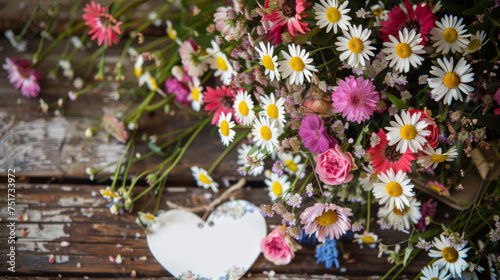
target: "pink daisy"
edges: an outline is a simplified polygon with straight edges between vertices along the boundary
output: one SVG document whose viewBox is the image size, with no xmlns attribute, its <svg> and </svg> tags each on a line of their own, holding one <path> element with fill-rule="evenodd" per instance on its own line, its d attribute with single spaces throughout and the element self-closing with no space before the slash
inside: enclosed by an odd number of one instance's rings
<svg viewBox="0 0 500 280">
<path fill-rule="evenodd" d="M 16 89 L 21 91 L 24 96 L 29 97 L 37 97 L 41 89 L 38 80 L 42 78 L 41 73 L 35 70 L 30 68 L 32 64 L 30 61 L 24 59 L 16 58 L 6 58 L 5 64 L 3 66 L 4 69 L 8 71 L 8 77 L 9 81 Z"/>
<path fill-rule="evenodd" d="M 333 147 L 338 143 L 332 136 L 328 135 L 327 130 L 325 129 L 323 120 L 316 115 L 308 115 L 302 120 L 301 127 L 299 133 L 304 142 L 304 146 L 308 148 L 311 152 L 316 154 L 320 154 Z"/>
<path fill-rule="evenodd" d="M 279 7 L 273 10 L 271 14 L 264 15 L 263 20 L 270 20 L 274 26 L 287 26 L 289 32 L 291 36 L 297 36 L 296 31 L 305 34 L 305 32 L 311 30 L 307 26 L 308 24 L 300 20 L 307 15 L 303 12 L 305 9 L 304 5 L 306 0 L 278 0 Z M 269 0 L 266 0 L 264 8 L 269 9 Z"/>
<path fill-rule="evenodd" d="M 380 129 L 379 133 L 376 134 L 380 139 L 378 144 L 366 151 L 371 154 L 373 168 L 375 169 L 374 173 L 383 172 L 387 172 L 387 170 L 392 169 L 396 172 L 401 171 L 411 173 L 412 171 L 411 167 L 412 165 L 412 161 L 417 160 L 417 156 L 409 149 L 403 154 L 396 149 L 396 145 L 389 146 L 386 134 L 384 130 Z"/>
<path fill-rule="evenodd" d="M 200 48 L 192 39 L 188 39 L 182 43 L 182 44 L 179 48 L 179 55 L 180 53 L 182 63 L 188 74 L 193 77 L 199 77 L 208 70 L 208 65 L 206 61 L 199 59 L 200 52 Z"/>
<path fill-rule="evenodd" d="M 93 1 L 85 6 L 84 11 L 85 13 L 82 18 L 86 21 L 85 24 L 91 27 L 91 31 L 89 31 L 89 35 L 93 34 L 91 38 L 93 40 L 98 39 L 98 46 L 102 45 L 103 41 L 105 46 L 110 46 L 113 44 L 117 44 L 119 40 L 117 34 L 121 34 L 121 31 L 119 27 L 123 22 L 116 20 L 109 12 L 107 6 L 103 7 L 98 3 Z"/>
<path fill-rule="evenodd" d="M 375 91 L 375 87 L 370 80 L 364 80 L 361 76 L 356 79 L 352 76 L 351 76 L 339 81 L 337 89 L 332 94 L 333 107 L 337 113 L 342 112 L 342 116 L 346 118 L 349 121 L 355 121 L 359 123 L 369 119 L 370 117 L 376 109 L 380 98 L 379 93 Z"/>
<path fill-rule="evenodd" d="M 203 94 L 203 103 L 207 104 L 205 105 L 204 109 L 210 113 L 216 112 L 215 113 L 212 120 L 212 124 L 217 123 L 219 119 L 219 115 L 223 112 L 227 115 L 228 113 L 235 114 L 235 110 L 233 109 L 233 105 L 237 92 L 244 89 L 240 88 L 223 86 L 215 88 L 207 87 L 207 90 Z M 241 125 L 242 125 L 236 117 L 236 122 Z"/>
<path fill-rule="evenodd" d="M 437 18 L 432 12 L 431 6 L 427 2 L 424 6 L 420 3 L 416 4 L 416 9 L 414 9 L 411 3 L 407 0 L 405 2 L 405 11 L 398 6 L 395 6 L 388 14 L 390 20 L 381 22 L 382 27 L 380 30 L 380 36 L 385 42 L 389 42 L 389 35 L 398 36 L 399 32 L 406 28 L 409 30 L 415 30 L 417 34 L 420 33 L 423 40 L 419 43 L 424 46 L 428 39 L 425 35 L 429 34 L 431 29 L 435 26 L 435 22 Z"/>
<path fill-rule="evenodd" d="M 301 220 L 301 224 L 304 224 L 305 234 L 312 235 L 310 234 L 316 233 L 317 239 L 321 242 L 325 242 L 327 236 L 331 239 L 338 239 L 347 232 L 351 228 L 350 219 L 347 217 L 352 215 L 351 209 L 340 207 L 332 203 L 316 203 L 315 205 L 307 208 L 300 216 Z"/>
</svg>

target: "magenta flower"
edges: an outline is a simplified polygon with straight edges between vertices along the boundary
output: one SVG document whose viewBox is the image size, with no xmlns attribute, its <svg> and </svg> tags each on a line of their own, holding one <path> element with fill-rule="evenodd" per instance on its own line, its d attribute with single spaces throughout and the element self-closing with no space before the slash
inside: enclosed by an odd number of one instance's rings
<svg viewBox="0 0 500 280">
<path fill-rule="evenodd" d="M 34 69 L 30 69 L 32 63 L 27 60 L 19 58 L 6 58 L 5 64 L 3 66 L 4 69 L 8 71 L 8 77 L 9 81 L 16 89 L 21 91 L 24 96 L 29 97 L 37 97 L 41 89 L 38 80 L 42 78 L 42 74 Z"/>
<path fill-rule="evenodd" d="M 88 34 L 93 36 L 90 38 L 94 41 L 97 37 L 99 47 L 104 42 L 104 46 L 110 46 L 113 44 L 117 44 L 119 40 L 117 34 L 121 34 L 121 31 L 119 27 L 123 22 L 116 20 L 110 13 L 109 15 L 108 7 L 101 7 L 101 5 L 93 1 L 85 6 L 84 10 L 85 14 L 83 16 L 84 21 L 85 19 L 85 24 L 92 28 Z"/>
<path fill-rule="evenodd" d="M 352 76 L 351 76 L 339 81 L 337 90 L 332 93 L 332 99 L 333 103 L 332 106 L 335 110 L 338 113 L 342 112 L 342 116 L 346 118 L 349 121 L 361 123 L 362 122 L 369 119 L 373 113 L 377 108 L 377 104 L 380 100 L 379 93 L 375 91 L 375 87 L 370 80 L 364 80 L 361 76 L 356 79 Z"/>
<path fill-rule="evenodd" d="M 338 239 L 348 231 L 351 227 L 350 220 L 347 216 L 352 216 L 351 209 L 340 207 L 332 203 L 317 203 L 313 206 L 309 207 L 300 215 L 301 223 L 304 227 L 305 234 L 312 235 L 310 234 L 316 233 L 317 240 L 324 243 L 327 236 L 331 239 Z"/>
<path fill-rule="evenodd" d="M 175 100 L 180 104 L 191 104 L 191 101 L 187 99 L 190 93 L 190 92 L 186 85 L 185 85 L 174 77 L 168 77 L 165 83 L 167 94 L 174 94 L 176 95 Z"/>
<path fill-rule="evenodd" d="M 210 88 L 212 87 L 207 87 L 205 92 L 203 92 L 203 103 L 206 104 L 204 108 L 207 111 L 211 114 L 211 113 L 215 112 L 214 116 L 212 120 L 212 124 L 215 124 L 219 120 L 219 116 L 223 111 L 226 115 L 229 113 L 235 114 L 235 109 L 234 111 L 233 104 L 237 93 L 242 88 L 231 87 L 221 86 L 223 87 Z M 235 121 L 241 125 L 237 118 Z"/>
<path fill-rule="evenodd" d="M 304 146 L 308 148 L 311 152 L 316 154 L 320 154 L 331 148 L 336 146 L 337 142 L 332 136 L 328 135 L 326 129 L 325 129 L 323 120 L 316 115 L 308 115 L 302 120 L 301 127 L 299 133 L 304 142 Z"/>
</svg>

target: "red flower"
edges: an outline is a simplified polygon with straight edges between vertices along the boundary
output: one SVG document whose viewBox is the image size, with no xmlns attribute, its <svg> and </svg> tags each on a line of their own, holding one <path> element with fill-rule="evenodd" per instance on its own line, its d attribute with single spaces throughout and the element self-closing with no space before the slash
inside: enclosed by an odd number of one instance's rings
<svg viewBox="0 0 500 280">
<path fill-rule="evenodd" d="M 296 31 L 305 34 L 305 32 L 311 30 L 307 26 L 308 24 L 300 20 L 308 15 L 302 12 L 305 10 L 304 3 L 305 5 L 305 0 L 278 0 L 279 6 L 278 8 L 273 10 L 271 14 L 264 15 L 263 20 L 270 20 L 274 26 L 287 26 L 289 32 L 291 36 L 297 36 Z M 264 7 L 269 10 L 269 0 L 266 0 Z"/>
<path fill-rule="evenodd" d="M 230 113 L 235 116 L 235 111 L 233 108 L 233 104 L 238 90 L 245 90 L 240 88 L 223 86 L 215 88 L 207 87 L 207 91 L 204 92 L 203 103 L 207 104 L 205 105 L 204 109 L 210 113 L 215 112 L 214 116 L 212 120 L 212 124 L 216 124 L 219 119 L 219 116 L 223 111 L 226 116 L 229 112 Z M 238 124 L 242 125 L 236 117 L 235 120 Z"/>
<path fill-rule="evenodd" d="M 425 35 L 429 34 L 431 29 L 435 26 L 435 22 L 437 18 L 432 12 L 430 4 L 426 3 L 425 5 L 418 3 L 415 10 L 410 2 L 406 0 L 405 3 L 406 12 L 398 6 L 395 6 L 388 14 L 390 20 L 381 22 L 382 27 L 380 30 L 380 37 L 386 42 L 390 41 L 388 36 L 391 35 L 398 37 L 399 31 L 401 31 L 405 28 L 416 31 L 416 33 L 420 33 L 423 39 L 420 45 L 424 45 L 429 40 Z"/>
<path fill-rule="evenodd" d="M 91 31 L 89 31 L 89 35 L 93 34 L 91 38 L 93 40 L 98 39 L 98 45 L 100 46 L 104 42 L 104 46 L 110 46 L 113 44 L 117 44 L 119 40 L 117 34 L 122 34 L 119 26 L 124 22 L 118 21 L 110 14 L 109 15 L 108 7 L 101 7 L 101 5 L 92 1 L 91 4 L 87 4 L 84 10 L 85 13 L 82 18 L 86 21 L 85 24 L 91 27 Z"/>
<path fill-rule="evenodd" d="M 396 148 L 397 145 L 390 146 L 388 145 L 389 141 L 387 139 L 386 134 L 381 128 L 377 135 L 380 139 L 379 143 L 375 146 L 370 148 L 367 152 L 371 154 L 372 164 L 375 170 L 374 173 L 383 172 L 384 174 L 388 170 L 392 168 L 396 174 L 399 170 L 403 170 L 403 172 L 411 173 L 412 160 L 417 160 L 417 156 L 412 152 L 408 149 L 405 154 L 400 153 Z"/>
</svg>

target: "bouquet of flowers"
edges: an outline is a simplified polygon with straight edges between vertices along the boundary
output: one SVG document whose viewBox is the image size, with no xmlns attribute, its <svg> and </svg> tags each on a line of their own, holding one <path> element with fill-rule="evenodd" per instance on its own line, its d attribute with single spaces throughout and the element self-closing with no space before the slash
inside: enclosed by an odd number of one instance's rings
<svg viewBox="0 0 500 280">
<path fill-rule="evenodd" d="M 105 7 L 93 1 L 81 7 L 81 0 L 74 4 L 67 30 L 59 34 L 46 48 L 43 39 L 51 36 L 52 23 L 46 24 L 38 50 L 31 59 L 7 58 L 3 67 L 8 71 L 10 83 L 30 99 L 43 95 L 43 75 L 36 69 L 57 44 L 66 39 L 68 46 L 48 76 L 62 75 L 74 81 L 76 89 L 54 105 L 40 101 L 43 110 L 61 112 L 65 101 L 77 102 L 79 96 L 108 83 L 117 83 L 116 98 L 126 95 L 135 96 L 128 110 L 119 115 L 104 115 L 101 124 L 84 132 L 89 139 L 101 128 L 126 145 L 122 159 L 116 163 L 111 185 L 100 193 L 114 200 L 110 208 L 113 213 L 132 209 L 135 201 L 149 191 L 160 197 L 168 176 L 204 126 L 211 125 L 216 128 L 226 149 L 208 171 L 195 165 L 190 169 L 197 185 L 217 193 L 219 184 L 209 175 L 232 149 L 238 148 L 238 172 L 243 176 L 260 176 L 268 187 L 271 203 L 260 207 L 265 216 L 280 215 L 284 222 L 261 243 L 264 256 L 277 265 L 292 262 L 296 247 L 289 237 L 306 243 L 315 238 L 320 243 L 315 256 L 329 268 L 337 261 L 336 243 L 351 232 L 360 244 L 379 245 L 381 253 L 389 253 L 396 264 L 406 266 L 419 253 L 429 254 L 429 265 L 422 268 L 422 279 L 459 279 L 466 275 L 487 274 L 480 265 L 487 259 L 493 260 L 492 273 L 498 271 L 499 259 L 493 255 L 500 239 L 498 161 L 500 150 L 500 81 L 497 75 L 500 64 L 499 33 L 500 1 L 480 0 L 457 3 L 448 0 L 423 2 L 415 1 L 304 0 L 226 1 L 165 1 L 140 20 L 129 15 L 143 0 L 128 2 L 120 1 Z M 138 121 L 143 115 L 156 110 L 170 110 L 173 105 L 201 118 L 194 126 L 164 135 L 137 137 Z M 460 192 L 473 191 L 473 199 L 456 204 L 462 211 L 452 223 L 432 226 L 436 203 L 423 201 L 421 190 L 443 199 Z M 88 59 L 98 62 L 88 68 L 96 73 L 94 81 L 88 77 L 75 77 L 71 61 L 89 43 L 99 45 Z M 375 227 L 408 233 L 405 252 L 392 251 L 369 229 Z M 130 167 L 153 155 L 160 155 L 164 160 L 154 168 L 135 175 L 130 183 L 119 186 L 118 178 L 127 178 Z M 106 81 L 105 52 L 109 47 L 122 48 L 122 55 L 112 71 L 113 79 Z M 152 214 L 139 212 L 139 222 L 146 228 L 151 227 L 159 207 L 159 202 Z M 134 142 L 146 141 L 152 152 L 137 158 L 133 152 Z M 23 50 L 23 33 L 16 36 L 10 31 L 5 34 L 19 51 Z M 146 179 L 150 187 L 134 197 L 131 191 L 138 181 Z M 166 29 L 165 34 L 151 40 L 142 32 Z M 484 247 L 477 247 L 473 241 L 481 231 Z M 373 222 L 372 203 L 380 206 Z M 103 168 L 89 168 L 91 178 Z M 134 73 L 129 76 L 125 65 L 133 65 Z M 35 9 L 32 19 L 41 11 Z"/>
</svg>

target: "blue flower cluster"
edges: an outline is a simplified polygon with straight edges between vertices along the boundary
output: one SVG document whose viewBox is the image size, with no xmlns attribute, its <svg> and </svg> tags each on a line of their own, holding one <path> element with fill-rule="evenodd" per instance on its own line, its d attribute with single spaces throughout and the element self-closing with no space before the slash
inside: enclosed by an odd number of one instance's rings
<svg viewBox="0 0 500 280">
<path fill-rule="evenodd" d="M 328 237 L 327 236 L 325 243 L 322 245 L 316 248 L 316 253 L 315 257 L 317 258 L 317 265 L 324 261 L 326 269 L 327 268 L 332 268 L 333 263 L 335 263 L 337 270 L 339 267 L 338 256 L 338 252 L 335 239 L 332 240 Z"/>
</svg>

